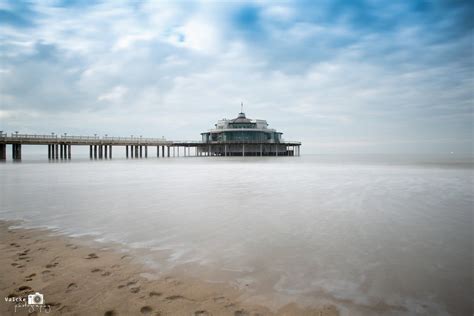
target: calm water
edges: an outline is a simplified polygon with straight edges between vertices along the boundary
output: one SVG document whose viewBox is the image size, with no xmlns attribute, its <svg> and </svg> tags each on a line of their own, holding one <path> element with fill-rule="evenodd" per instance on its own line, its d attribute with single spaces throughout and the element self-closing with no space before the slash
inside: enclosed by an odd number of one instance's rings
<svg viewBox="0 0 474 316">
<path fill-rule="evenodd" d="M 26 226 L 46 226 L 71 235 L 89 234 L 101 241 L 122 243 L 124 247 L 142 249 L 143 260 L 160 271 L 185 267 L 189 273 L 213 281 L 226 281 L 246 288 L 250 300 L 275 306 L 293 300 L 306 304 L 329 302 L 338 305 L 341 311 L 353 314 L 472 315 L 473 185 L 473 169 L 471 164 L 407 158 L 306 156 L 298 158 L 192 158 L 95 161 L 77 160 L 61 163 L 49 163 L 43 160 L 0 164 L 0 219 L 23 219 Z"/>
</svg>

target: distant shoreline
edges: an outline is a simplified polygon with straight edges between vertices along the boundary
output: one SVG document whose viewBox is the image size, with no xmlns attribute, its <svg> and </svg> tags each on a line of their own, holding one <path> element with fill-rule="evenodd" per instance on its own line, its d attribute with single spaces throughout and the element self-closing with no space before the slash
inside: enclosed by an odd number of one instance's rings
<svg viewBox="0 0 474 316">
<path fill-rule="evenodd" d="M 242 291 L 226 285 L 210 283 L 177 275 L 164 275 L 160 277 L 147 277 L 154 273 L 136 262 L 133 257 L 98 244 L 92 245 L 87 244 L 80 239 L 63 236 L 52 236 L 50 230 L 36 229 L 11 228 L 16 222 L 0 221 L 0 247 L 2 254 L 0 261 L 0 284 L 2 300 L 0 307 L 0 315 L 26 315 L 34 309 L 26 303 L 28 295 L 38 292 L 44 295 L 44 305 L 35 306 L 37 312 L 39 308 L 50 309 L 50 315 L 72 314 L 111 315 L 245 315 L 318 315 L 331 316 L 340 314 L 334 306 L 323 306 L 318 309 L 303 309 L 294 304 L 288 304 L 277 311 L 272 311 L 266 307 L 248 304 L 242 301 Z"/>
</svg>

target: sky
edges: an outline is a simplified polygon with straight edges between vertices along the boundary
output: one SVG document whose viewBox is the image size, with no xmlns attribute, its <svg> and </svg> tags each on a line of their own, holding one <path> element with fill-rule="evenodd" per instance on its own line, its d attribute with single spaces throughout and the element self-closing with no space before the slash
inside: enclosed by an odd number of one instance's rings
<svg viewBox="0 0 474 316">
<path fill-rule="evenodd" d="M 302 153 L 457 153 L 472 154 L 473 146 L 474 64 L 473 49 L 473 1 L 250 1 L 45 1 L 29 2 L 0 0 L 0 131 L 35 134 L 56 134 L 161 137 L 171 140 L 200 140 L 200 133 L 212 128 L 218 119 L 236 117 L 242 101 L 248 118 L 267 119 L 270 127 L 282 132 L 285 139 L 302 141 Z"/>
</svg>

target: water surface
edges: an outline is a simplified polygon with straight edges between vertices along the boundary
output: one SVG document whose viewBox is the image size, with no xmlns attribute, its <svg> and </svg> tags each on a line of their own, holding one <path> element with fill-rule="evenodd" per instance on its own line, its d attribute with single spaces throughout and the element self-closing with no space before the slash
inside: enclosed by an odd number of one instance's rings
<svg viewBox="0 0 474 316">
<path fill-rule="evenodd" d="M 473 168 L 469 161 L 404 157 L 372 156 L 320 156 L 265 158 L 153 158 L 138 160 L 117 159 L 105 161 L 92 161 L 77 159 L 71 161 L 49 163 L 43 159 L 0 164 L 0 219 L 22 219 L 25 226 L 47 226 L 70 235 L 90 234 L 99 240 L 119 242 L 125 247 L 146 249 L 142 259 L 160 272 L 185 267 L 188 272 L 211 281 L 225 281 L 248 289 L 249 299 L 275 306 L 294 300 L 303 304 L 334 303 L 344 312 L 367 314 L 472 315 L 472 266 Z"/>
</svg>

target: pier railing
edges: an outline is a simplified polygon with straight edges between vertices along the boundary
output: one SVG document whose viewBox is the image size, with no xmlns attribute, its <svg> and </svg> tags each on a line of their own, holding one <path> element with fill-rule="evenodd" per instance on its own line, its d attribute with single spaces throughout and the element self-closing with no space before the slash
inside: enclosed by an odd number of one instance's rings
<svg viewBox="0 0 474 316">
<path fill-rule="evenodd" d="M 49 144 L 64 143 L 80 145 L 93 145 L 100 144 L 123 145 L 141 144 L 146 145 L 172 145 L 172 143 L 164 138 L 125 137 L 120 137 L 100 136 L 96 135 L 92 136 L 78 136 L 63 134 L 65 135 L 52 134 L 48 135 L 34 134 L 29 134 L 11 133 L 9 137 L 6 133 L 0 132 L 0 141 L 6 143 L 40 144 Z"/>
</svg>

